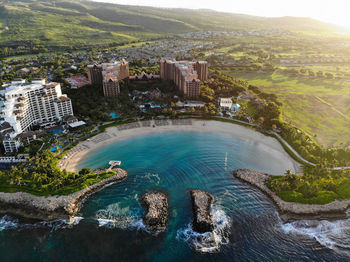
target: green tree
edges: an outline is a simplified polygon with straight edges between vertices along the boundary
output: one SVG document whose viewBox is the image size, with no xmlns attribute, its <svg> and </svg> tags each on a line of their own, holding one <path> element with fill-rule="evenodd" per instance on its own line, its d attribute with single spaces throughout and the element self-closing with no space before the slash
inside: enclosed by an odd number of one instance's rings
<svg viewBox="0 0 350 262">
<path fill-rule="evenodd" d="M 84 168 L 80 170 L 79 173 L 81 175 L 86 175 L 92 172 L 93 171 L 89 168 Z"/>
</svg>

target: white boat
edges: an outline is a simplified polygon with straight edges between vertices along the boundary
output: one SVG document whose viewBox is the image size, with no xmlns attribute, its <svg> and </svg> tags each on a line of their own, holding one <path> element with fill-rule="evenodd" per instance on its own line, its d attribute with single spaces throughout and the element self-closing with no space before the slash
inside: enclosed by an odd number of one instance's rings
<svg viewBox="0 0 350 262">
<path fill-rule="evenodd" d="M 114 166 L 120 166 L 121 165 L 121 161 L 109 161 L 109 165 Z"/>
</svg>

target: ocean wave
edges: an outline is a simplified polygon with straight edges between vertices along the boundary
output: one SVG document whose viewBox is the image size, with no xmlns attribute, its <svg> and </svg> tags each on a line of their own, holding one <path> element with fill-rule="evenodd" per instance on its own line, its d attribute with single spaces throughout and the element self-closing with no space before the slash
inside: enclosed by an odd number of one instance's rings
<svg viewBox="0 0 350 262">
<path fill-rule="evenodd" d="M 130 225 L 129 229 L 130 228 L 132 230 L 137 229 L 135 230 L 149 232 L 146 227 L 144 223 L 143 224 L 143 219 L 141 218 L 135 218 Z"/>
<path fill-rule="evenodd" d="M 80 221 L 84 219 L 83 217 L 73 217 L 73 220 L 71 221 L 66 221 L 67 224 L 72 225 L 76 225 L 80 223 Z"/>
<path fill-rule="evenodd" d="M 10 229 L 17 228 L 19 224 L 17 219 L 15 219 L 7 215 L 4 215 L 0 220 L 0 231 L 2 231 L 6 229 Z"/>
<path fill-rule="evenodd" d="M 213 232 L 199 233 L 194 231 L 191 223 L 188 224 L 186 228 L 178 229 L 176 239 L 182 241 L 189 243 L 197 251 L 205 253 L 210 253 L 219 252 L 221 246 L 229 243 L 229 239 L 231 223 L 230 219 L 223 210 L 217 207 L 213 207 L 211 212 L 212 218 L 214 224 L 214 228 Z"/>
<path fill-rule="evenodd" d="M 0 219 L 0 231 L 7 229 L 11 229 L 15 228 L 19 230 L 23 229 L 34 228 L 50 228 L 52 232 L 53 231 L 69 226 L 73 226 L 79 224 L 79 222 L 84 218 L 82 217 L 74 217 L 72 221 L 61 219 L 49 221 L 42 221 L 34 223 L 20 223 L 19 220 L 8 215 L 6 215 Z"/>
<path fill-rule="evenodd" d="M 96 218 L 98 222 L 100 227 L 118 228 L 125 229 L 129 228 L 135 220 L 137 220 L 139 216 L 138 215 L 139 212 L 136 210 L 132 210 L 128 207 L 121 208 L 119 203 L 115 203 L 110 205 L 105 209 L 98 210 L 96 214 Z"/>
<path fill-rule="evenodd" d="M 44 228 L 42 227 L 50 228 L 52 232 L 53 231 L 54 231 L 65 228 L 71 228 L 71 227 L 79 224 L 81 220 L 85 219 L 82 217 L 73 217 L 73 218 L 71 221 L 63 219 L 54 220 L 50 221 L 43 221 L 31 224 L 19 224 L 19 228 L 40 228 L 38 227 Z"/>
<path fill-rule="evenodd" d="M 98 224 L 99 222 L 99 227 L 108 227 L 110 228 L 115 227 L 115 223 L 114 225 L 115 220 L 110 219 L 98 218 L 97 217 Z"/>
<path fill-rule="evenodd" d="M 282 231 L 286 234 L 296 234 L 305 236 L 309 238 L 314 239 L 320 244 L 330 249 L 341 251 L 346 251 L 350 253 L 350 218 L 345 220 L 338 220 L 334 221 L 320 220 L 322 221 L 314 220 L 303 220 L 290 222 L 285 224 L 281 223 L 281 227 Z"/>
</svg>

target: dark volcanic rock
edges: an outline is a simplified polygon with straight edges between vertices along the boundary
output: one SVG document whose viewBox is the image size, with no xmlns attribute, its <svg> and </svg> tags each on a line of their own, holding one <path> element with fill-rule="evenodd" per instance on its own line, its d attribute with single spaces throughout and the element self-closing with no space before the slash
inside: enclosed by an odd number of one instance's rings
<svg viewBox="0 0 350 262">
<path fill-rule="evenodd" d="M 168 217 L 168 200 L 166 195 L 162 193 L 158 192 L 152 192 L 150 193 L 146 193 L 141 199 L 142 206 L 146 209 L 146 213 L 143 217 L 143 222 L 146 226 L 148 230 L 153 231 L 161 231 L 165 230 Z"/>
<path fill-rule="evenodd" d="M 193 230 L 200 233 L 211 232 L 214 230 L 214 226 L 212 220 L 210 212 L 211 212 L 211 205 L 214 199 L 214 197 L 210 194 L 204 191 L 200 190 L 190 190 L 191 199 L 192 203 L 193 217 Z"/>
</svg>

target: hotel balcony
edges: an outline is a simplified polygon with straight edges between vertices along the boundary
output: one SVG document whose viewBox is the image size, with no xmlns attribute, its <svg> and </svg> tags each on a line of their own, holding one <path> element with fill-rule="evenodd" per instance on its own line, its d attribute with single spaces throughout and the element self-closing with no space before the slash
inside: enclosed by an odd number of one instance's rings
<svg viewBox="0 0 350 262">
<path fill-rule="evenodd" d="M 17 99 L 17 103 L 18 102 L 26 101 L 28 99 L 25 97 L 20 97 Z"/>
<path fill-rule="evenodd" d="M 25 106 L 25 104 L 21 103 L 17 104 L 16 103 L 15 108 L 20 108 Z"/>
<path fill-rule="evenodd" d="M 16 110 L 12 112 L 16 115 L 22 114 L 25 112 L 22 110 Z"/>
</svg>

